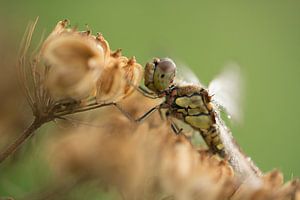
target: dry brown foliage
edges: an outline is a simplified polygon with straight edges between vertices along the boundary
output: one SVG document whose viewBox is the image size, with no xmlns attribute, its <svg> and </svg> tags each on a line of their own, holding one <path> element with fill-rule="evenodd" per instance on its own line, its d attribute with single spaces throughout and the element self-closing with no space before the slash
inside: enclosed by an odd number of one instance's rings
<svg viewBox="0 0 300 200">
<path fill-rule="evenodd" d="M 62 119 L 67 115 L 94 109 L 101 107 L 116 105 L 116 102 L 130 95 L 140 82 L 142 75 L 142 68 L 136 61 L 134 57 L 130 59 L 121 55 L 120 49 L 112 53 L 107 42 L 99 32 L 97 36 L 93 36 L 89 30 L 81 32 L 73 28 L 67 28 L 68 20 L 59 21 L 54 29 L 41 45 L 32 55 L 28 55 L 37 20 L 29 25 L 23 40 L 20 51 L 20 55 L 18 65 L 18 75 L 20 88 L 23 92 L 32 111 L 34 119 L 29 127 L 11 144 L 0 155 L 0 162 L 4 161 L 7 157 L 15 151 L 34 131 L 47 122 L 57 119 Z"/>
<path fill-rule="evenodd" d="M 57 130 L 60 135 L 65 134 L 62 138 L 54 138 L 51 142 L 49 161 L 59 181 L 65 182 L 77 180 L 81 180 L 83 184 L 89 181 L 101 181 L 99 188 L 106 186 L 117 188 L 122 199 L 180 199 L 184 200 L 197 199 L 211 200 L 216 199 L 232 199 L 236 200 L 253 199 L 300 199 L 300 183 L 296 180 L 284 184 L 282 174 L 276 170 L 263 175 L 259 184 L 254 185 L 246 180 L 242 183 L 236 179 L 234 172 L 229 164 L 215 155 L 211 155 L 208 151 L 196 149 L 183 135 L 177 136 L 169 129 L 169 124 L 161 120 L 157 113 L 140 125 L 132 123 L 115 109 L 109 108 L 97 111 L 90 115 L 82 115 L 78 119 L 86 121 L 92 124 L 75 126 L 67 130 Z M 155 104 L 152 100 L 147 99 L 139 94 L 135 94 L 122 102 L 122 106 L 128 110 L 131 114 L 137 116 Z"/>
</svg>

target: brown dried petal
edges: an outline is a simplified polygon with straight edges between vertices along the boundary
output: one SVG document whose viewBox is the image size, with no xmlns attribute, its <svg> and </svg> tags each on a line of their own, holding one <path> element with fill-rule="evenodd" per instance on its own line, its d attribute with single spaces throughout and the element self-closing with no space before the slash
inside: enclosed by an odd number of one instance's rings
<svg viewBox="0 0 300 200">
<path fill-rule="evenodd" d="M 111 57 L 107 63 L 106 61 L 106 65 L 102 73 L 97 82 L 97 102 L 110 102 L 115 101 L 115 102 L 123 98 L 125 94 L 124 95 L 124 90 L 126 83 L 124 71 L 122 70 L 123 66 L 125 66 L 127 62 L 127 58 L 126 57 L 122 57 L 117 59 Z"/>
<path fill-rule="evenodd" d="M 117 102 L 123 99 L 131 94 L 139 84 L 141 80 L 142 76 L 142 69 L 141 65 L 136 62 L 135 58 L 128 59 L 120 54 L 120 50 L 115 51 L 117 52 L 112 53 L 111 57 L 106 61 L 105 68 L 103 72 L 97 82 L 97 101 L 100 102 L 113 102 L 111 101 Z"/>
<path fill-rule="evenodd" d="M 137 63 L 135 58 L 134 57 L 130 59 L 129 60 L 126 66 L 123 67 L 123 70 L 125 75 L 126 85 L 124 89 L 124 94 L 125 94 L 124 98 L 132 93 L 139 85 L 143 76 L 143 70 L 141 65 Z"/>
<path fill-rule="evenodd" d="M 43 49 L 42 55 L 46 63 L 46 65 L 50 67 L 49 73 L 46 79 L 46 84 L 50 92 L 54 98 L 59 99 L 70 97 L 76 99 L 81 99 L 90 95 L 95 88 L 95 84 L 104 66 L 104 53 L 102 47 L 96 43 L 96 40 L 75 34 L 62 34 L 49 40 Z"/>
</svg>

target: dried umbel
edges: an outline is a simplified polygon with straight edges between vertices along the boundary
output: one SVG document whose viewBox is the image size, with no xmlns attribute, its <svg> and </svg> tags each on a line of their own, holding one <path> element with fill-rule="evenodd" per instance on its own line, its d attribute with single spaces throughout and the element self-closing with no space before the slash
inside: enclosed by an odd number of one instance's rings
<svg viewBox="0 0 300 200">
<path fill-rule="evenodd" d="M 45 61 L 45 65 L 50 68 L 46 80 L 46 85 L 54 99 L 63 99 L 70 98 L 80 100 L 92 96 L 97 96 L 97 101 L 108 102 L 117 101 L 127 96 L 131 92 L 132 88 L 138 86 L 142 76 L 142 67 L 136 62 L 135 58 L 129 59 L 121 55 L 120 49 L 112 53 L 108 43 L 101 34 L 93 36 L 90 31 L 79 32 L 75 29 L 67 28 L 67 21 L 60 21 L 53 31 L 43 44 L 41 51 L 41 56 Z"/>
<path fill-rule="evenodd" d="M 134 57 L 130 59 L 121 55 L 120 49 L 112 53 L 108 43 L 100 33 L 95 36 L 91 34 L 90 30 L 81 32 L 73 28 L 67 28 L 68 24 L 68 20 L 60 21 L 42 44 L 40 48 L 28 59 L 28 54 L 33 34 L 37 21 L 29 25 L 21 47 L 18 68 L 18 76 L 21 88 L 32 110 L 34 119 L 32 123 L 17 140 L 8 147 L 4 152 L 0 153 L 0 162 L 2 161 L 18 148 L 35 130 L 45 123 L 57 119 L 65 119 L 64 116 L 75 113 L 82 112 L 106 106 L 116 106 L 116 103 L 130 95 L 139 84 L 142 77 L 142 68 L 136 61 Z"/>
<path fill-rule="evenodd" d="M 149 199 L 204 200 L 230 199 L 234 200 L 255 199 L 261 200 L 270 199 L 300 199 L 300 183 L 296 180 L 283 184 L 282 173 L 274 171 L 260 177 L 261 183 L 256 185 L 248 182 L 241 183 L 229 164 L 225 161 L 203 149 L 199 150 L 194 148 L 191 144 L 183 135 L 177 136 L 171 131 L 168 124 L 162 121 L 157 113 L 140 125 L 129 123 L 128 119 L 113 109 L 98 110 L 91 116 L 82 116 L 81 120 L 88 120 L 90 124 L 77 127 L 72 127 L 68 130 L 57 129 L 59 135 L 66 134 L 61 138 L 56 138 L 51 141 L 50 153 L 46 150 L 52 168 L 57 176 L 57 182 L 65 182 L 77 180 L 83 185 L 91 181 L 99 181 L 99 189 L 103 187 L 111 187 L 116 188 L 120 194 L 120 199 Z M 122 106 L 128 110 L 132 115 L 139 115 L 142 110 L 151 107 L 154 103 L 138 94 L 134 94 L 123 102 Z M 63 198 L 65 194 L 55 198 Z"/>
<path fill-rule="evenodd" d="M 51 94 L 56 99 L 72 98 L 78 100 L 89 97 L 95 89 L 95 84 L 104 67 L 104 50 L 101 42 L 105 42 L 104 40 L 100 41 L 86 33 L 82 33 L 71 29 L 64 29 L 66 22 L 59 22 L 54 31 L 42 46 L 41 56 L 45 61 L 45 65 L 50 68 L 45 83 Z M 63 29 L 58 31 L 57 29 Z"/>
<path fill-rule="evenodd" d="M 142 68 L 136 61 L 134 57 L 129 59 L 123 56 L 121 56 L 118 50 L 113 53 L 106 64 L 106 66 L 103 71 L 103 72 L 97 82 L 97 93 L 96 97 L 98 102 L 103 102 L 118 101 L 124 98 L 132 93 L 136 87 L 138 87 L 142 77 Z M 119 78 L 123 76 L 125 78 Z"/>
</svg>

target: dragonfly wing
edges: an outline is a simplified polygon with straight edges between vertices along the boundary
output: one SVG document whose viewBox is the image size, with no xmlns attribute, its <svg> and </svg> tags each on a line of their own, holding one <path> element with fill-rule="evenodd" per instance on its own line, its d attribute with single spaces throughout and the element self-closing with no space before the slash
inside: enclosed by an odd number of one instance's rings
<svg viewBox="0 0 300 200">
<path fill-rule="evenodd" d="M 225 110 L 229 116 L 227 116 L 235 121 L 240 122 L 242 121 L 242 109 L 241 102 L 242 93 L 241 88 L 243 88 L 243 82 L 241 76 L 241 72 L 239 66 L 235 63 L 229 63 L 225 68 L 223 72 L 210 82 L 208 89 L 211 96 L 212 94 L 212 99 L 217 105 Z"/>
<path fill-rule="evenodd" d="M 198 85 L 203 86 L 199 79 L 193 71 L 186 65 L 182 63 L 179 63 L 177 69 L 175 80 L 175 82 L 182 86 L 183 85 Z"/>
<path fill-rule="evenodd" d="M 259 187 L 261 183 L 261 181 L 259 177 L 261 175 L 261 171 L 259 169 L 253 162 L 250 158 L 245 155 L 233 137 L 231 132 L 224 122 L 220 117 L 220 115 L 216 109 L 217 114 L 216 115 L 216 122 L 220 133 L 220 137 L 224 145 L 225 151 L 227 155 L 228 158 L 227 158 L 234 170 L 237 176 L 242 183 L 246 183 L 253 186 L 254 187 Z"/>
</svg>

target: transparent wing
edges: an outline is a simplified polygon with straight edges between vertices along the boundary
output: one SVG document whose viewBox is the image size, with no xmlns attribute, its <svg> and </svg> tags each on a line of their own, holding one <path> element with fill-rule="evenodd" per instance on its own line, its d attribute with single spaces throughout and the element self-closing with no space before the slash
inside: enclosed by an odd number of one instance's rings
<svg viewBox="0 0 300 200">
<path fill-rule="evenodd" d="M 194 72 L 186 65 L 182 63 L 179 63 L 177 66 L 176 76 L 175 78 L 175 82 L 182 86 L 183 85 L 199 85 L 203 86 L 203 85 L 198 78 Z"/>
<path fill-rule="evenodd" d="M 233 168 L 236 174 L 241 181 L 250 185 L 255 188 L 255 187 L 259 187 L 261 183 L 261 181 L 259 177 L 262 174 L 258 167 L 254 164 L 250 157 L 248 157 L 244 154 L 239 146 L 232 136 L 231 132 L 220 117 L 220 115 L 216 109 L 217 114 L 216 117 L 216 121 L 218 128 L 220 132 L 220 137 L 223 143 L 228 156 L 228 160 Z"/>
<path fill-rule="evenodd" d="M 222 73 L 212 80 L 208 87 L 209 92 L 212 97 L 212 101 L 216 103 L 220 107 L 224 109 L 227 113 L 229 118 L 231 118 L 237 122 L 242 122 L 242 106 L 241 104 L 243 95 L 241 94 L 242 90 L 244 84 L 241 77 L 241 71 L 239 66 L 235 63 L 231 63 L 226 65 Z"/>
</svg>

